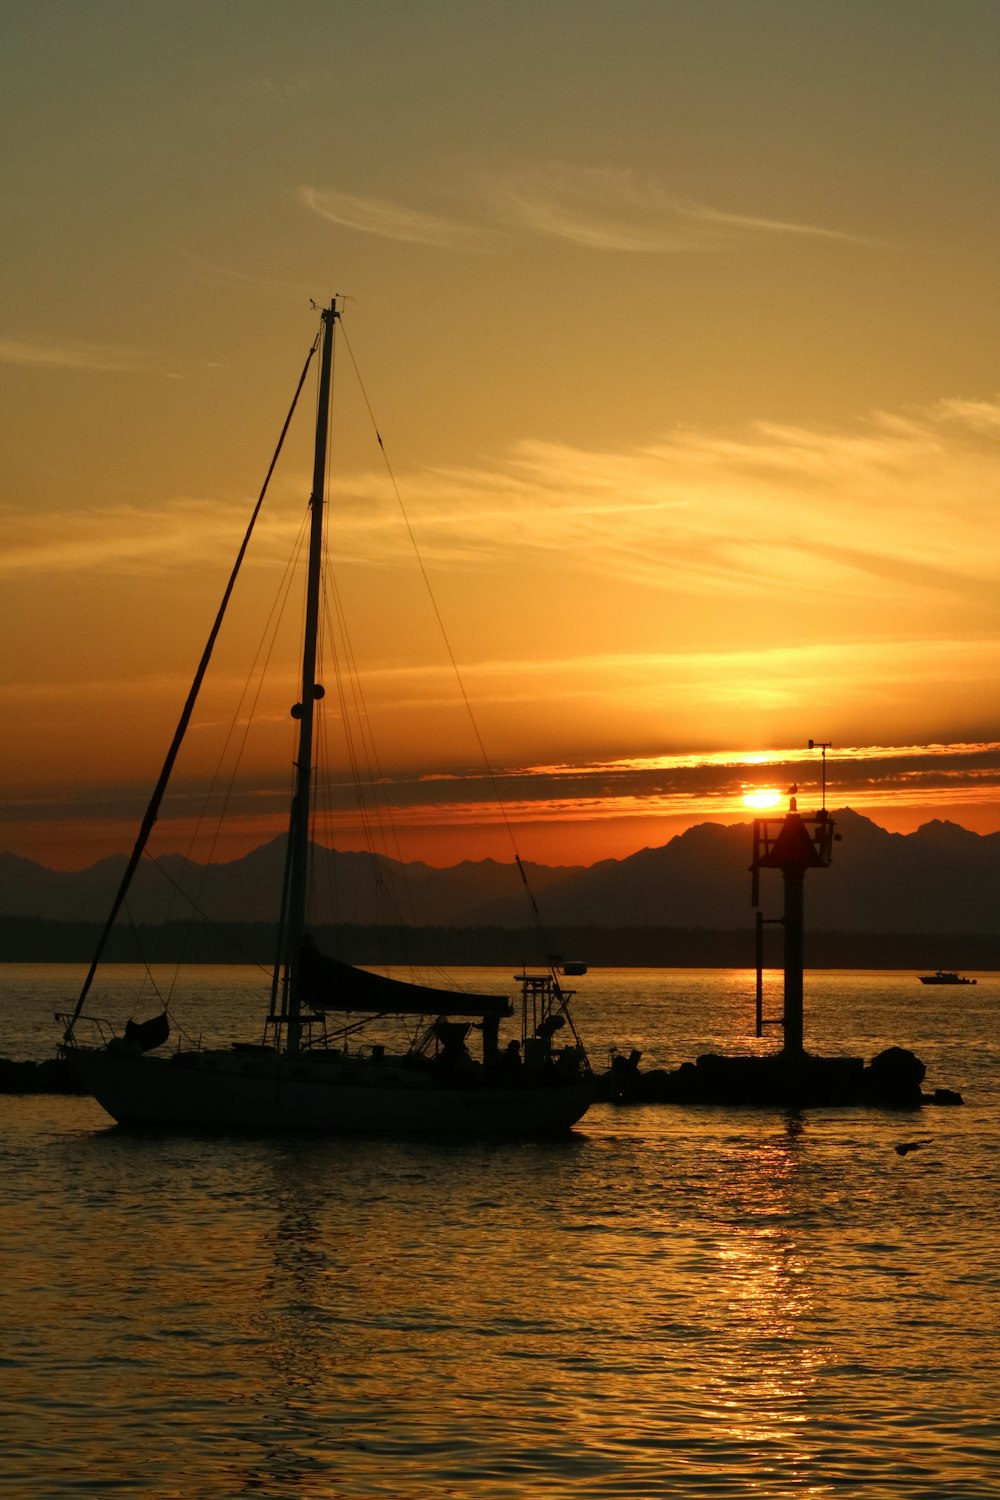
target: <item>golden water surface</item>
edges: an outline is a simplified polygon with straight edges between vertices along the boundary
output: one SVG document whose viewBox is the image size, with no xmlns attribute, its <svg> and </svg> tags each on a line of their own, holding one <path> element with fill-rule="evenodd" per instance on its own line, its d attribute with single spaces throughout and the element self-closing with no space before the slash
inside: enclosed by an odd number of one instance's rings
<svg viewBox="0 0 1000 1500">
<path fill-rule="evenodd" d="M 912 1044 L 930 1066 L 928 1085 L 961 1088 L 967 1105 L 903 1115 L 865 1110 L 803 1112 L 596 1105 L 570 1139 L 542 1144 L 132 1135 L 116 1129 L 89 1099 L 0 1097 L 3 1222 L 0 1493 L 21 1496 L 527 1497 L 883 1495 L 984 1500 L 1000 1493 L 998 1100 L 1000 980 L 981 979 L 974 1001 L 919 994 L 913 976 L 820 975 L 807 987 L 807 1026 L 868 1056 L 889 1040 Z M 602 1049 L 613 1039 L 672 1064 L 735 1032 L 748 1048 L 747 974 L 622 971 L 588 976 L 579 1015 Z M 4 999 L 7 1034 L 31 1041 L 64 977 L 51 970 L 10 969 Z M 239 973 L 206 970 L 191 980 L 202 1006 L 216 999 L 222 1031 L 240 999 Z"/>
</svg>

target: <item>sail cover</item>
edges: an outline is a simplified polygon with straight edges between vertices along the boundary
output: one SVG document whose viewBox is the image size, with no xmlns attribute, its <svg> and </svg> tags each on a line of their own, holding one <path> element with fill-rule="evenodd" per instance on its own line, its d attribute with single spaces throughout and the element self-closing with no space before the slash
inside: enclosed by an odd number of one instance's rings
<svg viewBox="0 0 1000 1500">
<path fill-rule="evenodd" d="M 128 1020 L 125 1027 L 125 1041 L 136 1045 L 143 1053 L 160 1046 L 168 1040 L 170 1033 L 168 1013 L 164 1012 L 143 1022 Z"/>
<path fill-rule="evenodd" d="M 393 979 L 355 967 L 320 952 L 308 936 L 300 948 L 298 982 L 300 1000 L 316 1009 L 418 1016 L 456 1017 L 511 1016 L 512 1006 L 508 996 L 461 993 Z"/>
</svg>

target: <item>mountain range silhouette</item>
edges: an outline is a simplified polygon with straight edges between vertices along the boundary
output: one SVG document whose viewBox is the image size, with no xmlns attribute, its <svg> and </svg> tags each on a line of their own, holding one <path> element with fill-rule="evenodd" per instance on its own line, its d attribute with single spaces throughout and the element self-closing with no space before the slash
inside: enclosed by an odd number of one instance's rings
<svg viewBox="0 0 1000 1500">
<path fill-rule="evenodd" d="M 808 930 L 859 933 L 971 933 L 1000 935 L 1000 833 L 981 835 L 936 819 L 908 835 L 890 833 L 846 807 L 833 813 L 840 838 L 830 868 L 811 873 L 806 882 L 806 919 Z M 523 866 L 544 921 L 561 927 L 737 929 L 752 925 L 749 867 L 752 855 L 752 823 L 696 825 L 663 845 L 585 867 Z M 314 881 L 323 896 L 314 915 L 316 922 L 369 926 L 398 923 L 424 927 L 528 927 L 531 915 L 516 865 L 489 860 L 464 862 L 446 869 L 314 846 Z M 177 854 L 141 864 L 128 898 L 131 920 L 147 924 L 189 920 L 197 909 L 218 922 L 272 922 L 283 868 L 285 839 L 279 838 L 227 864 L 198 865 Z M 127 861 L 115 855 L 79 872 L 55 871 L 9 852 L 0 856 L 0 917 L 94 923 L 105 919 Z M 780 875 L 764 871 L 760 901 L 766 916 L 779 916 L 783 905 Z"/>
</svg>

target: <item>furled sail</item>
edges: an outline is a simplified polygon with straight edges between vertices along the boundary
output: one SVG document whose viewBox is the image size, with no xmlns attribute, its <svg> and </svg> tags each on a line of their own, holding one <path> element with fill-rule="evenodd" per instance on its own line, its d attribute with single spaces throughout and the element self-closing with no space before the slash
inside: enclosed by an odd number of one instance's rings
<svg viewBox="0 0 1000 1500">
<path fill-rule="evenodd" d="M 297 983 L 301 1002 L 316 1009 L 418 1016 L 508 1016 L 512 1014 L 512 1004 L 508 996 L 461 993 L 398 980 L 357 968 L 320 952 L 308 936 L 300 947 Z"/>
</svg>

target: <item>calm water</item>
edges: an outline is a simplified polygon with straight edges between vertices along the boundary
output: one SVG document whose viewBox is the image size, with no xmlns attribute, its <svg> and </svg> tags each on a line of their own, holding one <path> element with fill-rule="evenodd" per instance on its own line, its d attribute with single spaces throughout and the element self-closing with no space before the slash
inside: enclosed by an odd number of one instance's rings
<svg viewBox="0 0 1000 1500">
<path fill-rule="evenodd" d="M 419 1497 L 847 1496 L 994 1497 L 1000 1494 L 1000 1193 L 1000 975 L 958 992 L 921 989 L 912 974 L 834 974 L 807 976 L 806 1044 L 867 1057 L 892 1041 L 912 1046 L 929 1066 L 927 1085 L 959 1088 L 967 1106 L 901 1115 L 859 1109 L 792 1114 L 715 1109 L 596 1106 L 570 1140 L 546 1145 L 128 1136 L 87 1099 L 0 1098 L 3 1211 L 0 1493 L 20 1496 Z M 647 1063 L 675 1064 L 711 1047 L 754 1049 L 752 976 L 744 972 L 614 971 L 580 980 L 578 1019 L 600 1068 L 611 1044 L 643 1047 Z M 74 994 L 76 969 L 0 968 L 0 1055 L 35 1058 L 52 1052 L 51 1012 Z M 254 1029 L 258 1007 L 247 970 L 185 971 L 172 1004 L 189 1029 L 214 1039 Z M 117 971 L 98 1009 L 122 1012 L 126 976 Z M 917 1138 L 927 1144 L 901 1157 L 893 1146 Z"/>
</svg>

